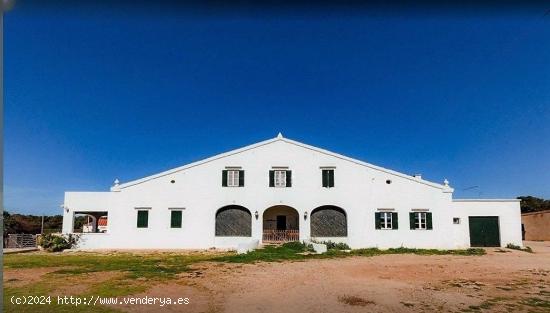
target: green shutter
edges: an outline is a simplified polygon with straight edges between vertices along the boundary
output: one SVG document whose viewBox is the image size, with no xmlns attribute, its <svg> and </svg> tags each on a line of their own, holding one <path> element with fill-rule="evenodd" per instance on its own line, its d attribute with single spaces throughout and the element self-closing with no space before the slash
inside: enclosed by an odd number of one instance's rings
<svg viewBox="0 0 550 313">
<path fill-rule="evenodd" d="M 381 213 L 379 212 L 375 212 L 375 229 L 381 229 Z"/>
<path fill-rule="evenodd" d="M 334 170 L 328 170 L 328 187 L 334 187 Z"/>
<path fill-rule="evenodd" d="M 271 170 L 269 172 L 269 187 L 274 187 L 274 172 L 275 171 Z"/>
<path fill-rule="evenodd" d="M 147 210 L 138 210 L 137 215 L 137 227 L 140 228 L 147 228 L 148 226 L 148 215 L 149 211 Z"/>
<path fill-rule="evenodd" d="M 429 230 L 433 229 L 432 224 L 432 214 L 431 212 L 427 212 L 426 215 L 426 221 L 427 229 Z"/>
<path fill-rule="evenodd" d="M 226 170 L 222 170 L 222 187 L 227 187 L 228 173 L 228 171 Z"/>
<path fill-rule="evenodd" d="M 244 170 L 239 170 L 239 187 L 244 187 L 244 181 L 245 175 Z"/>
<path fill-rule="evenodd" d="M 326 170 L 322 170 L 322 187 L 328 187 L 328 171 Z"/>
<path fill-rule="evenodd" d="M 292 180 L 291 175 L 292 171 L 288 170 L 286 172 L 286 187 L 291 187 L 292 185 Z"/>
<path fill-rule="evenodd" d="M 410 212 L 409 214 L 410 228 L 411 230 L 415 229 L 415 214 L 414 212 Z"/>
<path fill-rule="evenodd" d="M 398 213 L 396 212 L 392 212 L 392 229 L 398 229 Z"/>
<path fill-rule="evenodd" d="M 171 210 L 171 228 L 181 228 L 182 226 L 182 211 L 178 210 Z"/>
</svg>

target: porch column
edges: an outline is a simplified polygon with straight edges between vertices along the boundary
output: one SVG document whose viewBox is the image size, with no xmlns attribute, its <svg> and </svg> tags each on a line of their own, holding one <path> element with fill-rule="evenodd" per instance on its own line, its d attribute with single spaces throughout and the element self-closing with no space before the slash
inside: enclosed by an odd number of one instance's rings
<svg viewBox="0 0 550 313">
<path fill-rule="evenodd" d="M 75 216 L 74 215 L 74 211 L 64 208 L 63 211 L 62 233 L 67 234 L 71 233 L 75 230 L 73 228 L 74 226 L 74 220 Z"/>
</svg>

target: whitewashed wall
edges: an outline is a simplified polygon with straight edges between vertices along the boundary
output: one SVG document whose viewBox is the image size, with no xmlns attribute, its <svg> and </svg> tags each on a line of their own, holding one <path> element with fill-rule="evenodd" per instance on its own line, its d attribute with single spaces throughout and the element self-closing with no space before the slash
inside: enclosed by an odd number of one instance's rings
<svg viewBox="0 0 550 313">
<path fill-rule="evenodd" d="M 515 199 L 490 200 L 478 199 L 455 199 L 452 203 L 452 210 L 456 216 L 461 218 L 461 225 L 453 225 L 455 230 L 455 246 L 460 247 L 469 247 L 470 242 L 470 238 L 468 220 L 469 216 L 499 216 L 499 224 L 500 242 L 503 247 L 510 243 L 515 245 L 522 246 L 521 221 L 521 216 L 520 201 Z"/>
<path fill-rule="evenodd" d="M 107 210 L 109 214 L 107 239 L 87 240 L 81 248 L 185 248 L 236 247 L 239 242 L 253 239 L 262 240 L 262 212 L 275 205 L 286 205 L 297 209 L 300 219 L 300 240 L 310 239 L 310 215 L 312 210 L 323 205 L 334 205 L 346 210 L 349 236 L 337 240 L 347 242 L 352 248 L 371 247 L 390 247 L 451 248 L 464 246 L 469 240 L 461 228 L 452 224 L 452 218 L 459 206 L 452 202 L 452 189 L 448 187 L 390 171 L 386 171 L 352 162 L 348 159 L 285 139 L 277 138 L 208 162 L 178 171 L 165 173 L 160 176 L 131 185 L 124 184 L 110 192 L 100 193 L 82 193 L 66 192 L 65 199 L 64 232 L 71 232 L 72 212 L 86 210 Z M 215 213 L 219 208 L 233 204 L 240 205 L 249 209 L 252 215 L 252 238 L 235 237 L 229 238 L 215 237 Z M 378 208 L 394 208 L 399 214 L 399 230 L 375 230 L 374 214 Z M 269 188 L 268 172 L 274 166 L 288 166 L 292 173 L 292 188 Z M 408 216 L 411 209 L 428 209 L 433 215 L 433 230 L 410 230 Z M 221 187 L 221 172 L 227 166 L 241 166 L 245 173 L 245 187 Z M 321 166 L 335 166 L 335 187 L 326 189 L 321 186 Z M 170 208 L 184 208 L 182 229 L 170 229 Z M 138 207 L 150 207 L 148 228 L 141 229 L 136 227 Z M 497 205 L 485 210 L 511 215 L 504 218 L 505 227 L 515 227 L 516 211 L 503 211 Z M 475 213 L 476 207 L 461 210 L 468 214 Z M 511 234 L 509 240 L 516 239 L 517 234 Z M 260 214 L 257 220 L 254 215 L 255 210 Z M 391 184 L 386 184 L 387 179 L 392 180 Z M 303 218 L 307 210 L 308 218 Z"/>
</svg>

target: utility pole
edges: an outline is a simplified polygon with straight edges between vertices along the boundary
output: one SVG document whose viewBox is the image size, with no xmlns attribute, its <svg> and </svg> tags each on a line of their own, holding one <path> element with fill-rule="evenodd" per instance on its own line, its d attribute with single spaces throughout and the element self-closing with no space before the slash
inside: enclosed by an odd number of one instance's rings
<svg viewBox="0 0 550 313">
<path fill-rule="evenodd" d="M 41 223 L 41 233 L 43 236 L 44 232 L 44 214 L 42 214 Z"/>
</svg>

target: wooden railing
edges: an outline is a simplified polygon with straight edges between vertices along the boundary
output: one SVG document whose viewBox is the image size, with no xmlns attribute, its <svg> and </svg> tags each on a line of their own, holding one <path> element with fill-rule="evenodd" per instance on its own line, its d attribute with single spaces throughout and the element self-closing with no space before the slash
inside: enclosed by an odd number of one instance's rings
<svg viewBox="0 0 550 313">
<path fill-rule="evenodd" d="M 299 230 L 263 230 L 263 242 L 280 242 L 299 241 Z"/>
</svg>

